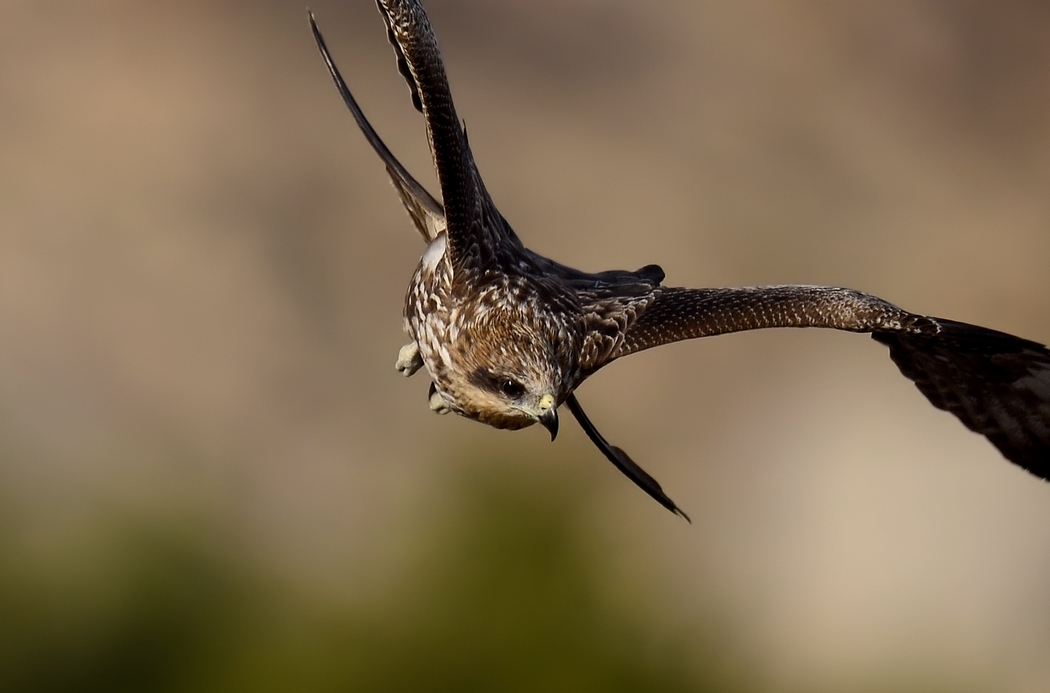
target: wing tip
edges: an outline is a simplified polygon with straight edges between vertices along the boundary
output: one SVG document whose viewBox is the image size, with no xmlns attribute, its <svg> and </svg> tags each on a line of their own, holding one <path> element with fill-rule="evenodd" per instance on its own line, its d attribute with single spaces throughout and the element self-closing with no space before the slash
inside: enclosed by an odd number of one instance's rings
<svg viewBox="0 0 1050 693">
<path fill-rule="evenodd" d="M 968 429 L 985 437 L 1004 458 L 1035 476 L 1050 481 L 1050 351 L 1039 343 L 987 328 L 938 318 L 922 318 L 921 328 L 932 326 L 936 329 L 877 331 L 871 335 L 875 340 L 889 347 L 891 358 L 905 377 L 912 381 L 932 405 L 954 415 Z"/>
<path fill-rule="evenodd" d="M 668 497 L 658 482 L 638 465 L 620 448 L 611 444 L 600 434 L 586 415 L 574 394 L 570 394 L 565 402 L 590 440 L 615 467 L 648 495 L 669 511 L 692 524 L 691 518 Z"/>
</svg>

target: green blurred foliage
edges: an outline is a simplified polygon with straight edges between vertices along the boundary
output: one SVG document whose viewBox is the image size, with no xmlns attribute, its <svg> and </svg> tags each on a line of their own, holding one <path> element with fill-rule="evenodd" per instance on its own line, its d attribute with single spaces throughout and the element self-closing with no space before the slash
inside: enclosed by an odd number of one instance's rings
<svg viewBox="0 0 1050 693">
<path fill-rule="evenodd" d="M 134 516 L 77 531 L 73 540 L 27 540 L 14 521 L 0 522 L 0 690 L 6 692 L 265 691 L 592 692 L 663 691 L 736 692 L 783 689 L 756 673 L 759 657 L 735 651 L 714 619 L 705 625 L 709 632 L 677 632 L 646 609 L 645 595 L 626 593 L 605 575 L 610 563 L 583 523 L 579 489 L 561 475 L 555 480 L 526 464 L 489 460 L 463 465 L 444 509 L 415 539 L 416 548 L 400 572 L 375 594 L 361 594 L 349 584 L 350 600 L 305 589 L 264 568 L 224 532 L 223 523 L 192 518 L 176 522 Z M 961 689 L 925 679 L 922 672 L 888 672 L 883 681 L 852 682 L 837 691 L 936 693 Z"/>
<path fill-rule="evenodd" d="M 128 517 L 49 561 L 9 530 L 0 541 L 0 691 L 629 691 L 738 691 L 723 667 L 697 666 L 695 643 L 638 617 L 637 600 L 614 594 L 603 583 L 600 552 L 584 539 L 572 490 L 502 464 L 487 467 L 467 466 L 445 515 L 424 531 L 405 574 L 387 592 L 351 605 L 288 585 L 265 571 L 211 526 L 182 522 L 171 526 Z"/>
</svg>

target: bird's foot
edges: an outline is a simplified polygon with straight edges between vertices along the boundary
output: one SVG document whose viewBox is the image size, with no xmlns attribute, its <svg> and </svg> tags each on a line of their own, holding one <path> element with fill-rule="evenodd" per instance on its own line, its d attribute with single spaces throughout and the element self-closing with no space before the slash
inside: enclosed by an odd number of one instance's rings
<svg viewBox="0 0 1050 693">
<path fill-rule="evenodd" d="M 410 377 L 414 374 L 424 365 L 418 346 L 414 341 L 402 347 L 399 351 L 398 358 L 395 366 L 396 370 L 406 377 Z"/>
<path fill-rule="evenodd" d="M 449 413 L 451 409 L 448 403 L 442 395 L 437 389 L 435 384 L 431 383 L 429 391 L 429 405 L 431 410 L 438 414 L 444 415 Z"/>
</svg>

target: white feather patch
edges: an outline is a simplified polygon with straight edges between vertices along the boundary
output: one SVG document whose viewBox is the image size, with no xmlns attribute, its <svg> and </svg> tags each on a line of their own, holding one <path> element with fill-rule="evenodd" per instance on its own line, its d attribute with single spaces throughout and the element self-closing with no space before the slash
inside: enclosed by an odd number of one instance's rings
<svg viewBox="0 0 1050 693">
<path fill-rule="evenodd" d="M 437 265 L 445 255 L 447 243 L 447 235 L 441 232 L 428 247 L 422 257 L 422 263 L 424 268 L 429 272 L 433 273 Z"/>
</svg>

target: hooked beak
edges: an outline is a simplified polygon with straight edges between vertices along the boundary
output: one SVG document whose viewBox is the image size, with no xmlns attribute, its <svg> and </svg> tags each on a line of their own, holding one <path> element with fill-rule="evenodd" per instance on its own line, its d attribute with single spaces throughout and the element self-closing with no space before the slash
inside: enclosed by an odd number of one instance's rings
<svg viewBox="0 0 1050 693">
<path fill-rule="evenodd" d="M 552 442 L 556 439 L 559 428 L 559 421 L 554 397 L 548 394 L 542 397 L 539 403 L 539 414 L 536 419 L 550 432 Z"/>
</svg>

